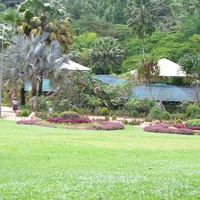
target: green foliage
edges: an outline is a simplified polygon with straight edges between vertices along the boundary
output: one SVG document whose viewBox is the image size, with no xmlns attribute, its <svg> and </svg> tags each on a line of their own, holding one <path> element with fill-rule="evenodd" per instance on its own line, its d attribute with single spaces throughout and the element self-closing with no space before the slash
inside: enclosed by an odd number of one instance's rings
<svg viewBox="0 0 200 200">
<path fill-rule="evenodd" d="M 101 114 L 107 116 L 105 115 L 109 115 L 109 111 L 108 108 L 104 107 L 102 108 L 101 109 Z"/>
<path fill-rule="evenodd" d="M 200 115 L 196 115 L 196 119 L 200 119 Z"/>
<path fill-rule="evenodd" d="M 161 107 L 156 106 L 154 107 L 150 110 L 149 116 L 156 119 L 162 119 L 162 117 L 163 111 Z"/>
<path fill-rule="evenodd" d="M 177 124 L 181 124 L 182 122 L 182 120 L 180 119 L 178 119 L 174 122 Z"/>
<path fill-rule="evenodd" d="M 131 112 L 131 117 L 137 117 L 138 115 L 138 111 L 134 110 Z"/>
<path fill-rule="evenodd" d="M 193 119 L 186 121 L 185 125 L 188 126 L 200 126 L 200 119 Z"/>
<path fill-rule="evenodd" d="M 79 108 L 77 107 L 73 107 L 72 110 L 73 111 L 77 113 L 79 112 Z"/>
<path fill-rule="evenodd" d="M 150 118 L 147 118 L 146 116 L 145 121 L 146 122 L 151 122 L 154 121 Z"/>
<path fill-rule="evenodd" d="M 200 108 L 195 102 L 194 104 L 190 104 L 187 108 L 186 113 L 187 116 L 192 118 L 196 118 L 196 115 L 199 114 L 200 114 Z"/>
<path fill-rule="evenodd" d="M 165 111 L 162 113 L 162 119 L 169 120 L 171 117 L 169 112 Z"/>
<path fill-rule="evenodd" d="M 109 116 L 105 116 L 105 121 L 109 121 L 110 120 Z"/>
<path fill-rule="evenodd" d="M 22 110 L 21 115 L 23 117 L 28 117 L 29 116 L 29 112 L 26 110 Z"/>
<path fill-rule="evenodd" d="M 117 120 L 117 116 L 115 115 L 113 115 L 112 118 L 112 120 Z"/>
<path fill-rule="evenodd" d="M 147 98 L 145 98 L 139 101 L 136 101 L 134 105 L 134 110 L 135 110 L 140 114 L 145 114 L 143 115 L 147 116 L 147 113 L 148 115 L 151 109 L 154 105 L 154 102 L 151 100 Z"/>
<path fill-rule="evenodd" d="M 82 51 L 91 47 L 92 43 L 94 43 L 98 38 L 97 34 L 93 32 L 89 32 L 88 31 L 84 32 L 84 33 L 77 36 L 75 36 L 73 37 L 73 41 L 76 47 L 76 49 L 79 49 L 77 50 Z"/>
<path fill-rule="evenodd" d="M 77 118 L 81 118 L 80 114 L 77 113 L 72 111 L 65 111 L 61 113 L 60 114 L 59 116 L 64 119 Z"/>
<path fill-rule="evenodd" d="M 120 72 L 120 67 L 125 55 L 125 50 L 122 45 L 117 42 L 117 39 L 110 37 L 102 37 L 93 43 L 93 48 L 89 50 L 89 54 L 90 60 L 93 66 L 93 72 L 97 74 L 109 74 L 114 73 L 119 74 Z"/>
<path fill-rule="evenodd" d="M 57 113 L 53 113 L 52 112 L 51 117 L 59 117 L 59 114 Z"/>
</svg>

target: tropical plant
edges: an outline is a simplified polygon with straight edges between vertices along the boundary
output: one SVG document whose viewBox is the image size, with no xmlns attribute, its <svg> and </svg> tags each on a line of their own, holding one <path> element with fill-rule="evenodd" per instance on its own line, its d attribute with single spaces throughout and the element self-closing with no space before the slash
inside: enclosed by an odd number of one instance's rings
<svg viewBox="0 0 200 200">
<path fill-rule="evenodd" d="M 94 43 L 93 44 L 93 48 L 89 50 L 89 55 L 91 62 L 93 66 L 93 72 L 95 72 L 97 74 L 109 74 L 113 72 L 114 73 L 119 73 L 120 71 L 119 66 L 120 68 L 123 59 L 125 55 L 125 51 L 120 44 L 118 44 L 116 39 L 111 37 L 104 37 L 99 39 Z"/>
<path fill-rule="evenodd" d="M 131 27 L 132 33 L 137 35 L 142 41 L 142 49 L 143 59 L 145 56 L 145 48 L 144 41 L 145 35 L 152 35 L 152 34 L 155 30 L 155 26 L 153 23 L 153 17 L 154 5 L 154 1 L 150 0 L 142 0 L 144 1 L 138 0 L 129 0 L 127 6 L 127 14 L 128 18 L 127 23 L 128 27 Z"/>
<path fill-rule="evenodd" d="M 158 61 L 152 57 L 150 57 L 143 59 L 139 64 L 137 70 L 138 77 L 139 81 L 145 82 L 149 87 L 152 98 L 154 100 L 153 94 L 152 91 L 152 82 L 158 79 L 159 75 L 159 70 Z"/>
<path fill-rule="evenodd" d="M 72 36 L 72 30 L 70 27 L 71 20 L 68 16 L 66 11 L 60 2 L 59 2 L 55 0 L 51 0 L 50 2 L 47 0 L 26 0 L 26 1 L 20 4 L 18 8 L 19 18 L 16 19 L 17 23 L 16 28 L 18 33 L 22 34 L 26 34 L 28 36 L 32 34 L 37 34 L 42 35 L 43 31 L 44 32 L 50 33 L 46 41 L 47 43 L 51 43 L 51 41 L 56 40 L 59 42 L 65 52 L 68 52 L 71 44 Z"/>
<path fill-rule="evenodd" d="M 191 53 L 192 54 L 185 54 L 185 55 L 181 57 L 179 61 L 180 65 L 189 77 L 191 82 L 191 84 L 195 85 L 195 96 L 194 101 L 200 102 L 199 101 L 199 97 L 198 92 L 199 94 L 199 89 L 200 81 L 199 83 L 200 71 L 200 55 L 196 55 Z"/>
<path fill-rule="evenodd" d="M 14 42 L 7 50 L 6 54 L 7 58 L 6 63 L 6 68 L 5 72 L 6 74 L 5 78 L 7 87 L 12 85 L 10 84 L 15 81 L 22 89 L 25 81 L 30 81 L 32 88 L 32 97 L 37 95 L 37 83 L 41 83 L 40 88 L 42 88 L 42 82 L 43 78 L 49 77 L 51 83 L 55 82 L 54 79 L 61 81 L 63 76 L 62 70 L 66 70 L 60 66 L 64 62 L 68 62 L 70 56 L 66 55 L 63 55 L 59 44 L 56 40 L 51 43 L 49 47 L 45 43 L 46 36 L 36 36 L 32 35 L 27 39 L 25 35 L 19 35 L 12 38 Z M 40 90 L 40 96 L 41 94 L 41 89 Z"/>
</svg>

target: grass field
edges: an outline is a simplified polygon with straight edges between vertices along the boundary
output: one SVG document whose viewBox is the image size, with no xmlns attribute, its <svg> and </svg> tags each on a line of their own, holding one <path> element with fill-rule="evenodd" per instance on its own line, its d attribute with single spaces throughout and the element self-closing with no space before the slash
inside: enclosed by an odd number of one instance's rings
<svg viewBox="0 0 200 200">
<path fill-rule="evenodd" d="M 188 136 L 167 134 L 151 133 L 144 132 L 141 128 L 131 126 L 127 126 L 124 130 L 114 131 L 80 130 L 57 128 L 52 128 L 24 125 L 18 125 L 13 121 L 0 120 L 0 200 L 98 200 L 181 200 L 185 199 L 200 200 L 200 135 Z"/>
</svg>

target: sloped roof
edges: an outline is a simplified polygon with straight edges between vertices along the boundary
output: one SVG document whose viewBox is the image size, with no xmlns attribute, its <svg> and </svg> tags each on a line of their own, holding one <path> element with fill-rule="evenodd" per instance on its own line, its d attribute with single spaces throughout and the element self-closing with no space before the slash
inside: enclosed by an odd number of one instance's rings
<svg viewBox="0 0 200 200">
<path fill-rule="evenodd" d="M 86 67 L 75 62 L 70 60 L 68 63 L 62 63 L 61 68 L 60 66 L 61 69 L 76 70 L 87 71 L 91 69 L 87 67 Z"/>
<path fill-rule="evenodd" d="M 181 66 L 176 63 L 173 62 L 165 58 L 162 58 L 164 59 L 160 59 L 158 62 L 158 66 L 160 67 L 160 74 L 158 75 L 163 76 L 169 76 L 176 77 L 174 76 L 185 77 L 186 75 L 186 74 L 181 68 Z"/>
</svg>

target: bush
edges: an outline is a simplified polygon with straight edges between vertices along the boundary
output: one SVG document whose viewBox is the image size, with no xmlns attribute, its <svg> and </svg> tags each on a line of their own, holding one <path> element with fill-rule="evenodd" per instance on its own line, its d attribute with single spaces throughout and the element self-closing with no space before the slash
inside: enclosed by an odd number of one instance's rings
<svg viewBox="0 0 200 200">
<path fill-rule="evenodd" d="M 60 112 L 60 117 L 64 119 L 78 118 L 81 118 L 81 116 L 77 113 L 73 111 L 66 111 L 61 113 Z"/>
<path fill-rule="evenodd" d="M 112 118 L 112 120 L 117 120 L 117 116 L 115 115 L 113 115 Z"/>
<path fill-rule="evenodd" d="M 52 112 L 51 117 L 59 117 L 59 114 L 57 113 L 53 113 Z"/>
<path fill-rule="evenodd" d="M 109 115 L 109 113 L 108 108 L 104 107 L 101 109 L 101 114 L 104 115 Z"/>
<path fill-rule="evenodd" d="M 105 121 L 109 121 L 110 120 L 109 116 L 105 116 Z"/>
<path fill-rule="evenodd" d="M 184 124 L 187 126 L 200 126 L 200 119 L 191 119 L 193 120 L 189 120 Z"/>
<path fill-rule="evenodd" d="M 137 117 L 138 115 L 138 111 L 134 110 L 131 112 L 131 116 L 133 117 Z"/>
<path fill-rule="evenodd" d="M 138 125 L 142 123 L 142 121 L 138 120 L 132 120 L 127 123 L 130 125 Z"/>
<path fill-rule="evenodd" d="M 162 115 L 162 119 L 167 120 L 169 120 L 171 117 L 169 112 L 165 111 L 164 111 Z"/>
<path fill-rule="evenodd" d="M 79 113 L 79 111 L 78 107 L 73 107 L 72 110 L 74 112 Z"/>
<path fill-rule="evenodd" d="M 21 113 L 22 118 L 23 117 L 25 117 L 29 116 L 29 112 L 27 110 L 23 110 Z"/>
<path fill-rule="evenodd" d="M 152 122 L 152 119 L 150 118 L 145 118 L 145 122 Z"/>
<path fill-rule="evenodd" d="M 181 124 L 182 122 L 182 120 L 181 119 L 177 119 L 175 123 L 177 124 Z"/>
<path fill-rule="evenodd" d="M 153 107 L 150 111 L 149 116 L 156 119 L 161 119 L 162 117 L 163 111 L 161 107 Z"/>
<path fill-rule="evenodd" d="M 200 115 L 198 115 L 197 114 L 196 119 L 200 119 Z"/>
</svg>

